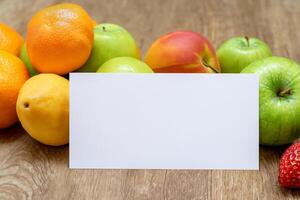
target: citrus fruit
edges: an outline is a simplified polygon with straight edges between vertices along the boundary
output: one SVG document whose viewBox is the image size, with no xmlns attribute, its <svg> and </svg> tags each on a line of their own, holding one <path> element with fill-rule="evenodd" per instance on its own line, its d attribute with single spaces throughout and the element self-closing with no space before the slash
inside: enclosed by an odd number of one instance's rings
<svg viewBox="0 0 300 200">
<path fill-rule="evenodd" d="M 13 54 L 17 56 L 19 56 L 19 55 L 23 41 L 23 39 L 21 35 L 10 27 L 5 24 L 1 23 L 0 24 L 0 50 L 3 50 Z"/>
<path fill-rule="evenodd" d="M 92 19 L 93 28 L 94 27 L 98 24 L 97 23 L 96 21 Z"/>
<path fill-rule="evenodd" d="M 55 74 L 45 73 L 43 74 L 39 74 L 30 78 L 23 86 L 20 91 L 17 103 L 17 113 L 20 121 L 24 129 L 35 139 L 43 144 L 57 146 L 67 144 L 69 139 L 69 80 Z"/>
<path fill-rule="evenodd" d="M 30 75 L 31 76 L 37 75 L 39 73 L 33 68 L 28 56 L 26 48 L 26 44 L 24 43 L 21 49 L 20 56 L 21 59 L 24 63 L 26 67 L 27 68 Z"/>
<path fill-rule="evenodd" d="M 16 56 L 5 51 L 0 50 L 0 129 L 6 128 L 17 122 L 16 103 L 19 91 L 22 86 L 29 77 L 29 75 L 23 62 Z"/>
<path fill-rule="evenodd" d="M 78 5 L 69 3 L 64 3 L 48 7 L 41 10 L 34 15 L 29 22 L 27 28 L 27 36 L 26 40 L 28 55 L 32 64 L 37 71 L 47 73 L 54 73 L 62 75 L 80 68 L 87 60 L 90 54 L 93 44 L 93 21 L 84 9 Z"/>
</svg>

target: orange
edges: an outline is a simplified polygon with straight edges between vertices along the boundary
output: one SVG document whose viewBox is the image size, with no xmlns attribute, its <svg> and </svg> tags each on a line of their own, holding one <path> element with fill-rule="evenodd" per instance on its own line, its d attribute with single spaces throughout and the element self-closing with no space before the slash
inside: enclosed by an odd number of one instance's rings
<svg viewBox="0 0 300 200">
<path fill-rule="evenodd" d="M 94 20 L 92 20 L 93 26 L 94 28 L 97 24 L 98 23 Z"/>
<path fill-rule="evenodd" d="M 6 128 L 18 121 L 16 110 L 16 104 L 19 91 L 22 86 L 29 77 L 28 71 L 23 63 L 19 58 L 14 55 L 0 49 L 0 129 Z"/>
<path fill-rule="evenodd" d="M 34 15 L 29 22 L 27 28 L 27 36 L 26 40 L 28 55 L 33 66 L 37 71 L 47 73 L 55 73 L 61 75 L 66 74 L 79 68 L 86 62 L 90 54 L 93 44 L 93 21 L 85 10 L 78 5 L 69 3 L 64 3 L 48 7 L 41 10 Z"/>
<path fill-rule="evenodd" d="M 3 50 L 13 54 L 17 56 L 19 56 L 20 51 L 23 43 L 23 39 L 21 35 L 10 27 L 2 23 L 0 23 L 0 50 Z"/>
</svg>

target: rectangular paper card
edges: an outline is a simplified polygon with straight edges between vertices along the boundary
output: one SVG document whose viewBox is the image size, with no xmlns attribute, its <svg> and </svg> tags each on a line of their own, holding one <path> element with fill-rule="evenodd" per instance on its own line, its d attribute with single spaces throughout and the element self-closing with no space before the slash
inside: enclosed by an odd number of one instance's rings
<svg viewBox="0 0 300 200">
<path fill-rule="evenodd" d="M 253 74 L 128 74 L 72 73 L 70 79 L 70 168 L 118 169 L 238 169 L 257 170 L 259 166 L 259 101 L 258 76 Z"/>
</svg>

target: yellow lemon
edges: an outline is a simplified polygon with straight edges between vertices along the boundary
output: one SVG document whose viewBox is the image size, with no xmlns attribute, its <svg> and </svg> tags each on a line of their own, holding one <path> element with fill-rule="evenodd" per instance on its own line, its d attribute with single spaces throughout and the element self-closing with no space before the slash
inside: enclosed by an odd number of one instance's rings
<svg viewBox="0 0 300 200">
<path fill-rule="evenodd" d="M 53 74 L 39 74 L 26 81 L 20 91 L 17 102 L 17 113 L 20 121 L 25 130 L 35 139 L 43 144 L 57 146 L 67 144 L 69 140 L 69 81 L 63 77 Z"/>
</svg>

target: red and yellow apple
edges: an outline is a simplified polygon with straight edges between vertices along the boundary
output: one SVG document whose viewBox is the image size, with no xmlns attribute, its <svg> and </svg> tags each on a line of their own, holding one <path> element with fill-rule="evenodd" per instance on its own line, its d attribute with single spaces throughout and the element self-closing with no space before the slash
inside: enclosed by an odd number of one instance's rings
<svg viewBox="0 0 300 200">
<path fill-rule="evenodd" d="M 221 71 L 217 56 L 215 50 L 209 41 L 203 36 L 199 33 L 194 32 L 190 31 L 177 31 L 175 32 L 169 33 L 161 37 L 154 42 L 149 49 L 146 54 L 145 61 L 155 72 L 164 73 L 208 73 L 219 72 Z"/>
</svg>

